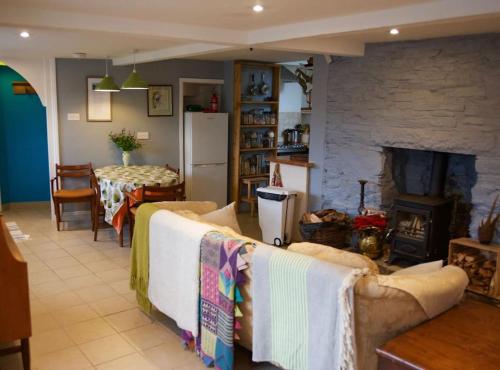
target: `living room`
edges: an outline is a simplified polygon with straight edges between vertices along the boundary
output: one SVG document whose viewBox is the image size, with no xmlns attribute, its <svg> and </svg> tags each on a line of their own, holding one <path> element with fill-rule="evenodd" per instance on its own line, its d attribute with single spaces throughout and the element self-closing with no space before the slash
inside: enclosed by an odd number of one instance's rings
<svg viewBox="0 0 500 370">
<path fill-rule="evenodd" d="M 500 325 L 500 283 L 496 268 L 500 260 L 499 208 L 500 159 L 500 4 L 496 1 L 379 1 L 367 4 L 340 1 L 307 3 L 276 1 L 229 4 L 221 0 L 214 4 L 105 4 L 90 2 L 87 9 L 73 1 L 6 3 L 0 18 L 0 157 L 1 182 L 0 288 L 7 298 L 0 317 L 0 369 L 194 369 L 212 366 L 223 369 L 318 369 L 497 368 L 500 358 L 494 349 Z"/>
</svg>

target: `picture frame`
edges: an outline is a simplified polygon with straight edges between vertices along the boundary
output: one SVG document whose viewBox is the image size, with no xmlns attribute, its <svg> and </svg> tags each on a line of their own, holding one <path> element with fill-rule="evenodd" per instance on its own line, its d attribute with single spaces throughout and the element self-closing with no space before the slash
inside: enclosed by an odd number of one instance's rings
<svg viewBox="0 0 500 370">
<path fill-rule="evenodd" d="M 148 117 L 167 116 L 173 116 L 173 85 L 148 85 L 147 98 Z"/>
<path fill-rule="evenodd" d="M 86 78 L 87 100 L 87 122 L 112 122 L 112 96 L 111 92 L 103 92 L 95 91 L 96 85 L 101 81 L 103 77 L 95 76 L 90 76 Z"/>
</svg>

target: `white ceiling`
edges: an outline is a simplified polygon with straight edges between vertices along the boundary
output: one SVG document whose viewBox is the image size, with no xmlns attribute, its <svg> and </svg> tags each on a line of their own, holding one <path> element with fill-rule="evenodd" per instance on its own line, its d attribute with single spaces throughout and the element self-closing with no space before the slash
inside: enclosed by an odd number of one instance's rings
<svg viewBox="0 0 500 370">
<path fill-rule="evenodd" d="M 68 57 L 77 52 L 84 52 L 91 58 L 112 57 L 115 64 L 130 64 L 133 59 L 131 51 L 138 48 L 137 62 L 179 58 L 191 58 L 217 60 L 248 59 L 274 61 L 290 61 L 303 59 L 313 54 L 363 56 L 365 43 L 428 38 L 489 32 L 500 32 L 500 0 L 244 0 L 214 0 L 202 2 L 198 0 L 117 0 L 113 1 L 91 0 L 1 0 L 0 21 L 0 57 Z M 259 1 L 265 10 L 257 15 L 250 8 Z M 390 27 L 398 27 L 402 33 L 394 38 L 387 33 Z M 20 30 L 29 30 L 31 35 L 30 39 L 20 39 Z"/>
</svg>

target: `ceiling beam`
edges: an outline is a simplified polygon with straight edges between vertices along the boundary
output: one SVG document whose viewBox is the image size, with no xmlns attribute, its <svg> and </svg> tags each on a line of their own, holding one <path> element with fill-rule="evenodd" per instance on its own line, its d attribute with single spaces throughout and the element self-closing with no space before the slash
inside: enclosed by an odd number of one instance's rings
<svg viewBox="0 0 500 370">
<path fill-rule="evenodd" d="M 75 30 L 95 32 L 107 32 L 167 39 L 174 40 L 181 40 L 201 42 L 233 44 L 247 43 L 247 33 L 242 31 L 211 27 L 206 27 L 169 22 L 165 22 L 117 17 L 39 9 L 32 7 L 16 7 L 2 5 L 0 13 L 0 24 L 21 27 L 35 27 L 66 30 Z"/>
<path fill-rule="evenodd" d="M 500 0 L 439 0 L 419 4 L 397 7 L 383 10 L 373 11 L 344 16 L 340 16 L 263 28 L 248 32 L 248 41 L 253 44 L 272 42 L 284 40 L 309 37 L 339 35 L 343 33 L 369 30 L 379 28 L 448 20 L 459 18 L 500 13 Z"/>
<path fill-rule="evenodd" d="M 149 62 L 172 59 L 188 58 L 214 52 L 225 51 L 238 48 L 238 47 L 219 44 L 201 43 L 193 43 L 184 45 L 150 51 L 140 52 L 120 57 L 113 58 L 113 65 L 128 65 L 133 64 L 135 59 L 135 63 L 142 63 Z"/>
<path fill-rule="evenodd" d="M 351 40 L 346 40 L 338 38 L 308 38 L 304 39 L 287 40 L 263 44 L 259 44 L 258 47 L 267 49 L 288 51 L 291 52 L 305 52 L 313 54 L 347 56 L 363 56 L 365 47 L 364 43 L 362 42 Z"/>
</svg>

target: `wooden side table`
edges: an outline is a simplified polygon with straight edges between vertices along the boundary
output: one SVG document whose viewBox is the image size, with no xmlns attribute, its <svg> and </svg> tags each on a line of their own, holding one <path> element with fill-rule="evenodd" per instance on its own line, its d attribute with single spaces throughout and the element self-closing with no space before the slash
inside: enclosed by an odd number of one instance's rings
<svg viewBox="0 0 500 370">
<path fill-rule="evenodd" d="M 254 216 L 255 211 L 255 207 L 257 203 L 257 198 L 255 194 L 255 189 L 259 184 L 264 183 L 268 184 L 269 178 L 267 177 L 258 177 L 254 178 L 250 178 L 244 179 L 242 181 L 243 184 L 247 185 L 247 196 L 246 198 L 242 198 L 241 201 L 250 204 L 251 216 Z"/>
<path fill-rule="evenodd" d="M 500 308 L 489 304 L 473 300 L 466 301 L 435 318 L 422 324 L 391 340 L 376 350 L 378 357 L 378 370 L 414 369 L 451 370 L 464 369 L 473 370 L 500 369 L 500 352 L 498 348 L 500 341 Z"/>
</svg>

